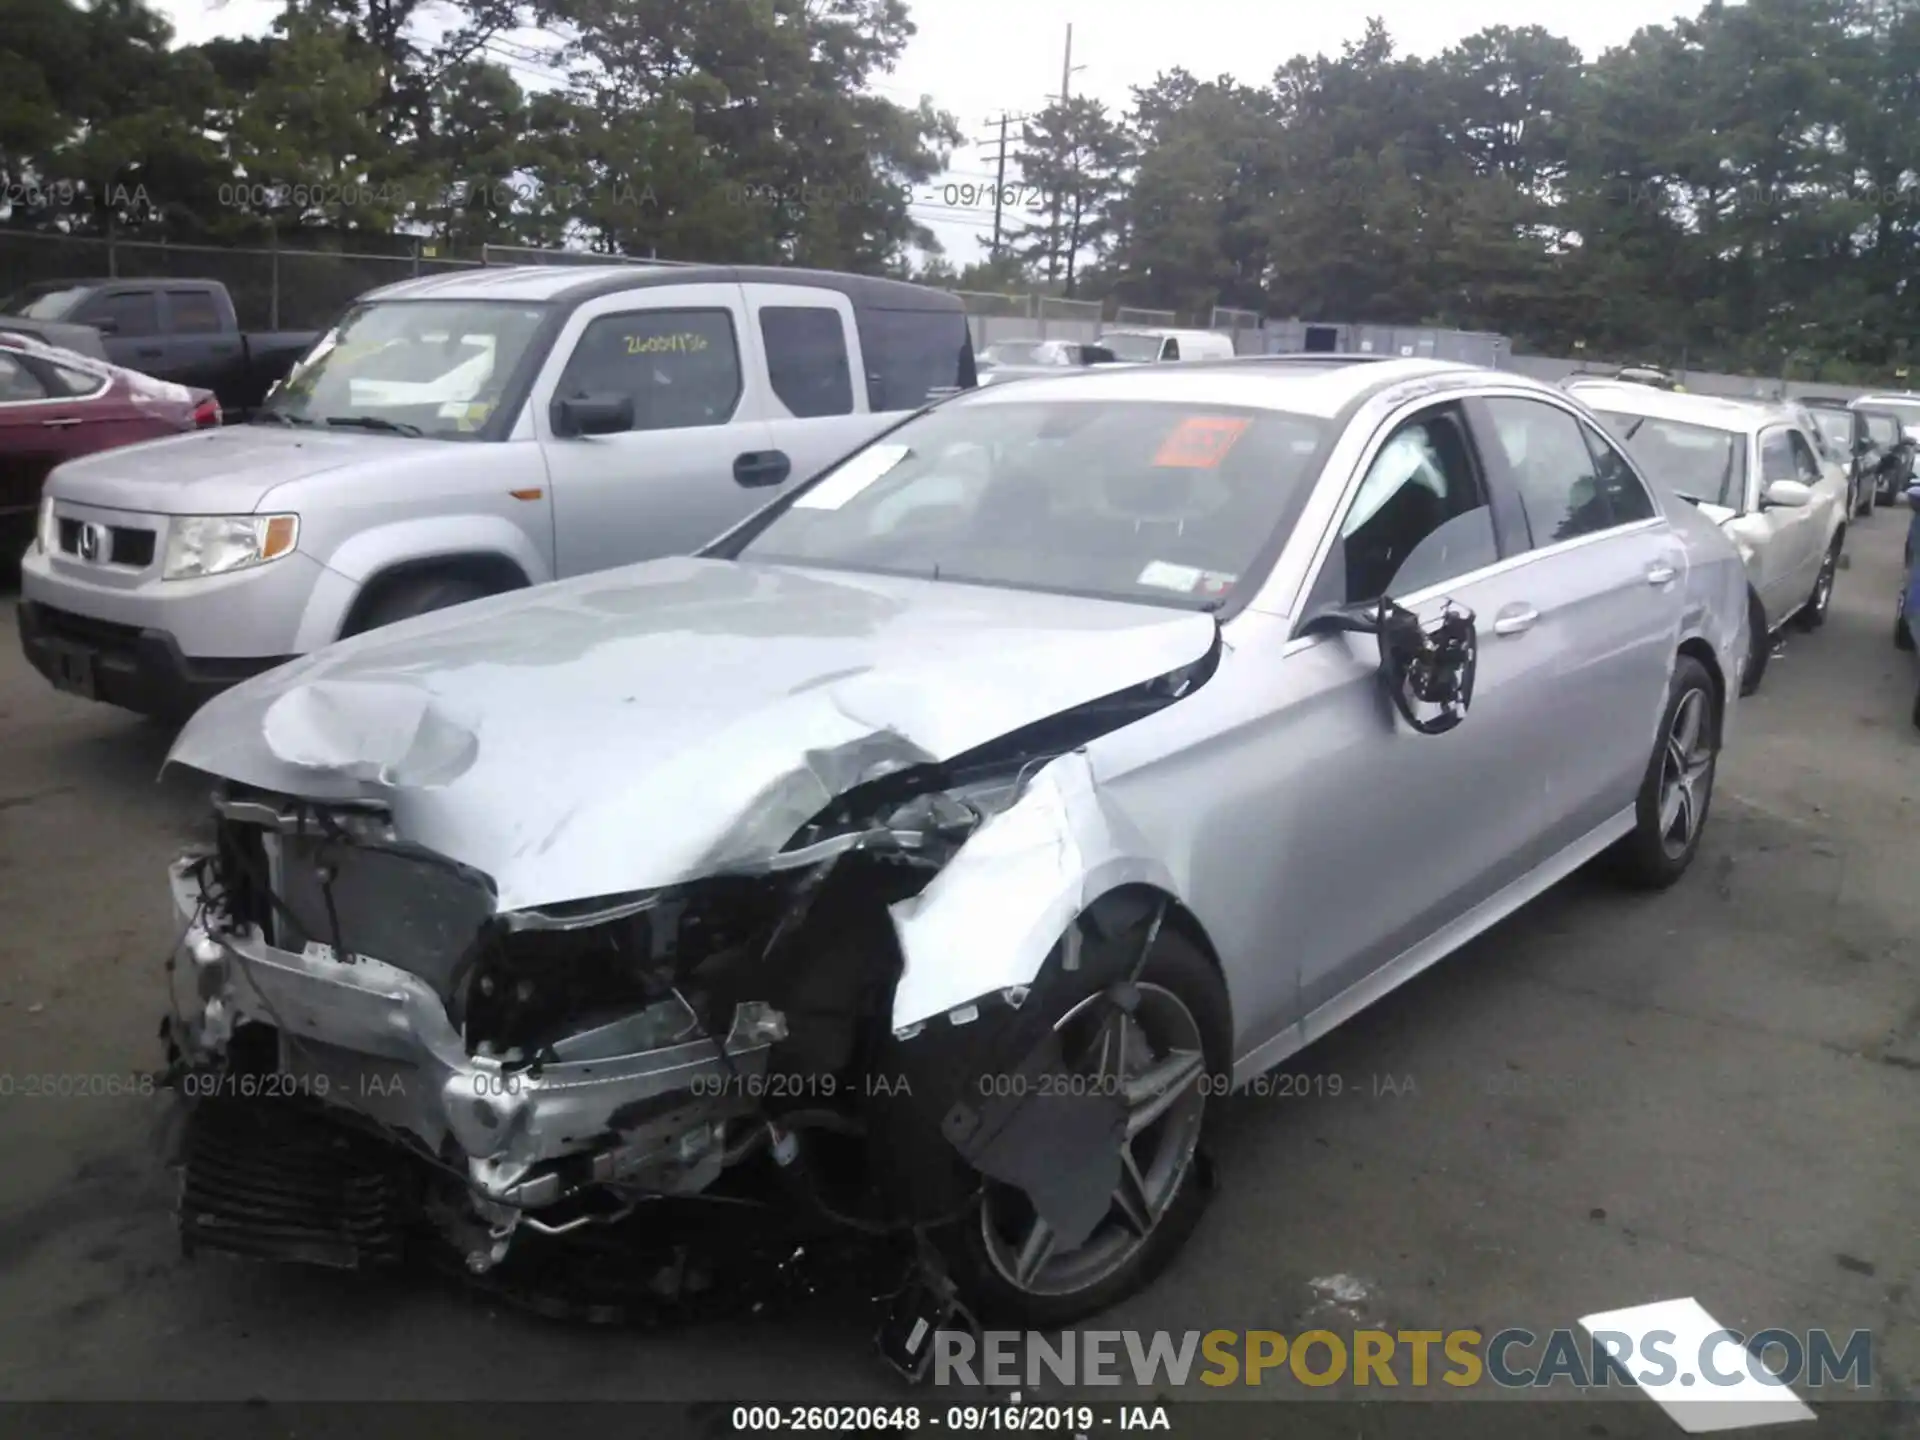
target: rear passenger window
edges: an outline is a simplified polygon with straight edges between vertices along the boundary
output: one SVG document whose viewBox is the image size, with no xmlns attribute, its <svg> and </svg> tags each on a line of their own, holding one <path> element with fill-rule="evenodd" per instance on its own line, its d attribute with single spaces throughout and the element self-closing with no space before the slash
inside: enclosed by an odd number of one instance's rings
<svg viewBox="0 0 1920 1440">
<path fill-rule="evenodd" d="M 1535 549 L 1605 530 L 1616 524 L 1582 422 L 1569 413 L 1544 402 L 1526 399 L 1499 398 L 1486 401 L 1500 444 L 1508 462 Z"/>
<path fill-rule="evenodd" d="M 851 414 L 854 408 L 851 372 L 841 317 L 836 310 L 819 306 L 762 307 L 758 317 L 773 390 L 794 417 L 805 418 Z"/>
<path fill-rule="evenodd" d="M 220 333 L 223 327 L 219 308 L 210 292 L 203 290 L 167 290 L 171 331 L 176 333 L 189 334 L 207 334 Z"/>
<path fill-rule="evenodd" d="M 1616 447 L 1600 432 L 1583 422 L 1582 427 L 1595 465 L 1598 482 L 1614 524 L 1623 524 L 1651 518 L 1656 514 L 1653 500 L 1638 476 Z"/>
<path fill-rule="evenodd" d="M 635 409 L 635 431 L 725 425 L 737 407 L 743 387 L 732 317 L 726 310 L 641 310 L 603 316 L 588 323 L 568 362 L 556 393 L 563 398 L 618 394 L 632 396 Z"/>
<path fill-rule="evenodd" d="M 123 337 L 151 336 L 159 332 L 157 295 L 150 291 L 113 292 L 109 291 L 85 301 L 75 314 L 76 323 L 96 325 L 106 322 L 111 334 Z"/>
<path fill-rule="evenodd" d="M 964 314 L 958 310 L 894 310 L 858 308 L 856 314 L 861 346 L 865 356 L 870 409 L 876 412 L 914 411 L 938 397 L 975 385 L 976 376 L 970 336 Z"/>
</svg>

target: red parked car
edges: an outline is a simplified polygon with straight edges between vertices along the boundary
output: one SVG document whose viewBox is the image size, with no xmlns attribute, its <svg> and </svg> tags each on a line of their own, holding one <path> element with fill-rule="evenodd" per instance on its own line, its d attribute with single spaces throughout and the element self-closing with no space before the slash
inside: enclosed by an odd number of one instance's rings
<svg viewBox="0 0 1920 1440">
<path fill-rule="evenodd" d="M 21 335 L 0 333 L 0 527 L 9 537 L 24 526 L 23 540 L 29 534 L 45 477 L 58 463 L 81 455 L 222 423 L 220 408 L 213 392 L 166 382 Z"/>
</svg>

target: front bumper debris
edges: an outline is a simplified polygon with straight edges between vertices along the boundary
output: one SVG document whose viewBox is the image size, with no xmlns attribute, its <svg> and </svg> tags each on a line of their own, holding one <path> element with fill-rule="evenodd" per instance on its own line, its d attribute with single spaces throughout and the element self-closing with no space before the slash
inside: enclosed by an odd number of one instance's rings
<svg viewBox="0 0 1920 1440">
<path fill-rule="evenodd" d="M 278 1085 L 285 1094 L 343 1106 L 410 1136 L 435 1156 L 456 1143 L 475 1191 L 489 1199 L 526 1209 L 551 1204 L 581 1182 L 613 1182 L 663 1149 L 676 1146 L 675 1158 L 696 1164 L 717 1141 L 710 1103 L 660 1106 L 700 1085 L 741 1094 L 764 1069 L 768 1046 L 783 1033 L 779 1017 L 756 1003 L 738 1006 L 722 1055 L 708 1036 L 633 1051 L 621 1047 L 621 1026 L 604 1026 L 579 1058 L 516 1070 L 499 1060 L 470 1055 L 436 991 L 413 974 L 368 956 L 342 961 L 320 945 L 298 953 L 272 946 L 257 932 L 213 934 L 201 920 L 202 896 L 193 861 L 183 859 L 169 871 L 175 905 L 186 931 L 174 979 L 186 1022 L 174 1037 L 191 1060 L 210 1058 L 239 1024 L 271 1025 L 283 1038 Z M 569 1175 L 559 1162 L 591 1152 L 584 1172 Z M 625 1144 L 594 1152 L 594 1143 L 618 1131 Z"/>
</svg>

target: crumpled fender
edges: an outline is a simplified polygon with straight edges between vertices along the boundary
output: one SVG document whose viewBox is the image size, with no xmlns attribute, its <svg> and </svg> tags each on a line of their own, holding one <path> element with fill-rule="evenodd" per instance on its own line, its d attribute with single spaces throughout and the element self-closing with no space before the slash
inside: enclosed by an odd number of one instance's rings
<svg viewBox="0 0 1920 1440">
<path fill-rule="evenodd" d="M 892 905 L 890 914 L 904 963 L 894 993 L 892 1025 L 896 1032 L 994 992 L 1032 984 L 1048 956 L 1076 918 L 1103 894 L 1125 884 L 1146 883 L 1185 900 L 1166 865 L 1153 855 L 1143 836 L 1101 786 L 1085 750 L 1059 757 L 1037 772 L 1014 805 L 986 821 L 920 894 Z"/>
</svg>

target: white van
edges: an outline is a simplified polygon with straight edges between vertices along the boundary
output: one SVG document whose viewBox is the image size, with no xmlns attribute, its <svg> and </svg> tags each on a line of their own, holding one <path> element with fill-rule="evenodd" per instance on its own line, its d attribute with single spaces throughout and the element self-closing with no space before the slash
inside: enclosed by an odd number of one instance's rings
<svg viewBox="0 0 1920 1440">
<path fill-rule="evenodd" d="M 1112 351 L 1119 363 L 1143 363 L 1232 358 L 1235 352 L 1231 336 L 1223 333 L 1190 329 L 1127 328 L 1106 330 L 1099 336 L 1099 343 Z"/>
</svg>

